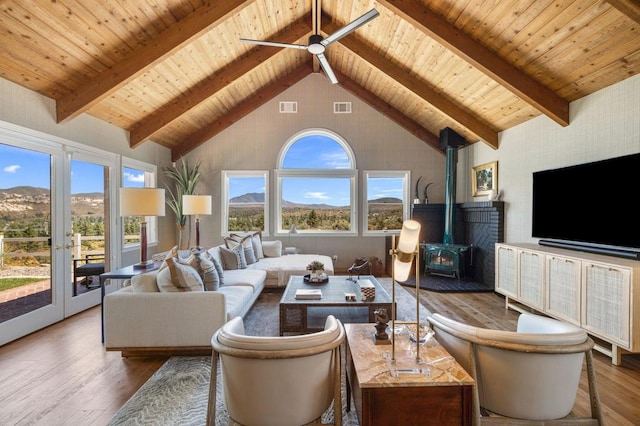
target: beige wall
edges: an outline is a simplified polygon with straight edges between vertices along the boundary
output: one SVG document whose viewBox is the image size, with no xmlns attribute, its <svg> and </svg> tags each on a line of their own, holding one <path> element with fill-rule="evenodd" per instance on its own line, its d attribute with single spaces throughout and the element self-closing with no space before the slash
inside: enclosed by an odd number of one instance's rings
<svg viewBox="0 0 640 426">
<path fill-rule="evenodd" d="M 282 147 L 295 133 L 308 128 L 326 128 L 339 134 L 350 144 L 355 156 L 360 180 L 363 170 L 410 170 L 412 178 L 412 197 L 415 180 L 422 175 L 421 188 L 428 182 L 437 182 L 428 190 L 431 202 L 444 202 L 444 192 L 445 156 L 439 151 L 435 150 L 400 127 L 340 87 L 329 83 L 322 74 L 312 74 L 280 95 L 259 108 L 188 155 L 189 160 L 196 158 L 201 160 L 204 180 L 199 189 L 201 193 L 212 194 L 214 200 L 221 200 L 221 170 L 270 170 L 271 194 L 275 194 L 274 170 Z M 345 268 L 351 265 L 356 256 L 371 256 L 384 257 L 384 237 L 295 237 L 295 246 L 299 247 L 306 253 L 338 254 L 338 268 Z M 213 216 L 201 217 L 201 240 L 204 245 L 221 244 L 221 207 L 214 202 Z M 279 114 L 279 101 L 298 101 L 298 114 Z M 333 102 L 351 101 L 353 113 L 349 114 L 333 114 Z M 271 209 L 271 229 L 275 229 L 275 209 Z M 288 237 L 281 237 L 284 243 L 288 245 Z M 361 207 L 363 201 L 361 195 L 358 201 Z M 362 222 L 359 217 L 359 229 L 362 230 Z"/>
<path fill-rule="evenodd" d="M 563 127 L 543 116 L 531 120 L 500 134 L 500 149 L 494 150 L 480 143 L 464 149 L 459 157 L 459 183 L 466 184 L 464 189 L 458 191 L 458 201 L 472 201 L 469 172 L 473 166 L 498 160 L 499 190 L 503 192 L 503 199 L 506 203 L 505 232 L 505 242 L 538 242 L 531 235 L 532 181 L 532 172 L 572 165 L 640 152 L 640 74 L 572 103 L 570 107 L 570 126 Z M 623 202 L 632 203 L 639 199 L 635 183 L 621 183 L 629 186 L 629 199 Z M 607 194 L 593 194 L 593 200 L 585 200 L 585 204 L 607 200 Z M 593 226 L 598 224 L 585 224 L 585 226 Z"/>
</svg>

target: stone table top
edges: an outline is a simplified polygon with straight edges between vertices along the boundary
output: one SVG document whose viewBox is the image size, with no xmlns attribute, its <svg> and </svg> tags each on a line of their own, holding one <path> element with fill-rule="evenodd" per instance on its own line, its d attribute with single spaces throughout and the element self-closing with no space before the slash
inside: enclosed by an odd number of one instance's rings
<svg viewBox="0 0 640 426">
<path fill-rule="evenodd" d="M 347 342 L 353 362 L 355 373 L 361 388 L 392 387 L 445 386 L 465 386 L 474 384 L 474 380 L 442 346 L 433 338 L 420 348 L 420 357 L 422 361 L 418 363 L 415 358 L 415 343 L 411 343 L 405 326 L 405 331 L 397 334 L 395 348 L 395 362 L 391 360 L 392 345 L 376 345 L 374 341 L 375 328 L 373 324 L 345 324 Z M 391 334 L 388 327 L 387 332 Z"/>
</svg>

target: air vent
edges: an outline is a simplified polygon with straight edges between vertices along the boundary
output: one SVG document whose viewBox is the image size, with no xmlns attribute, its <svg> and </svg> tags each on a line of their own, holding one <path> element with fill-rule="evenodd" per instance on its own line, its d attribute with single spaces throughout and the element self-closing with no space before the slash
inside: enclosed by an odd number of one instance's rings
<svg viewBox="0 0 640 426">
<path fill-rule="evenodd" d="M 352 103 L 350 102 L 334 102 L 333 105 L 333 109 L 335 114 L 350 114 L 352 111 Z"/>
<path fill-rule="evenodd" d="M 293 101 L 283 101 L 279 103 L 279 112 L 282 113 L 297 113 L 298 111 L 298 107 L 297 102 Z"/>
</svg>

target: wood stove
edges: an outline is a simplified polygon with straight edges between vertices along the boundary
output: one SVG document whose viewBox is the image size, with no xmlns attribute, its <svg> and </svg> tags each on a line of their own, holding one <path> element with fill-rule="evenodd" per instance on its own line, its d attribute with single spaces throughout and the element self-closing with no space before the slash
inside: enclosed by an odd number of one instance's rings
<svg viewBox="0 0 640 426">
<path fill-rule="evenodd" d="M 454 238 L 455 211 L 457 164 L 457 149 L 466 144 L 466 139 L 448 127 L 440 131 L 440 147 L 446 150 L 446 173 L 445 196 L 445 221 L 443 243 L 424 243 L 425 273 L 429 273 L 460 278 L 471 268 L 473 259 L 473 246 L 455 244 Z"/>
</svg>

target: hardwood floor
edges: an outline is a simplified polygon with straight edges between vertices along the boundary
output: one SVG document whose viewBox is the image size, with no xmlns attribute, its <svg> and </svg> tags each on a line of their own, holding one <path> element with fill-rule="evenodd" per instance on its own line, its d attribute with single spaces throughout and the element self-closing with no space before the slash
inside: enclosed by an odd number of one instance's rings
<svg viewBox="0 0 640 426">
<path fill-rule="evenodd" d="M 115 413 L 164 362 L 167 358 L 122 358 L 118 352 L 105 352 L 100 341 L 100 308 L 96 307 L 0 348 L 0 425 L 106 425 Z M 622 366 L 613 366 L 605 355 L 594 353 L 601 400 L 607 425 L 640 425 L 640 355 L 624 355 Z M 518 313 L 504 309 L 504 299 L 493 293 L 437 293 L 421 290 L 421 301 L 429 311 L 442 313 L 454 318 L 479 326 L 510 330 L 514 330 Z M 586 378 L 584 372 L 574 411 L 577 415 L 589 415 Z"/>
</svg>

